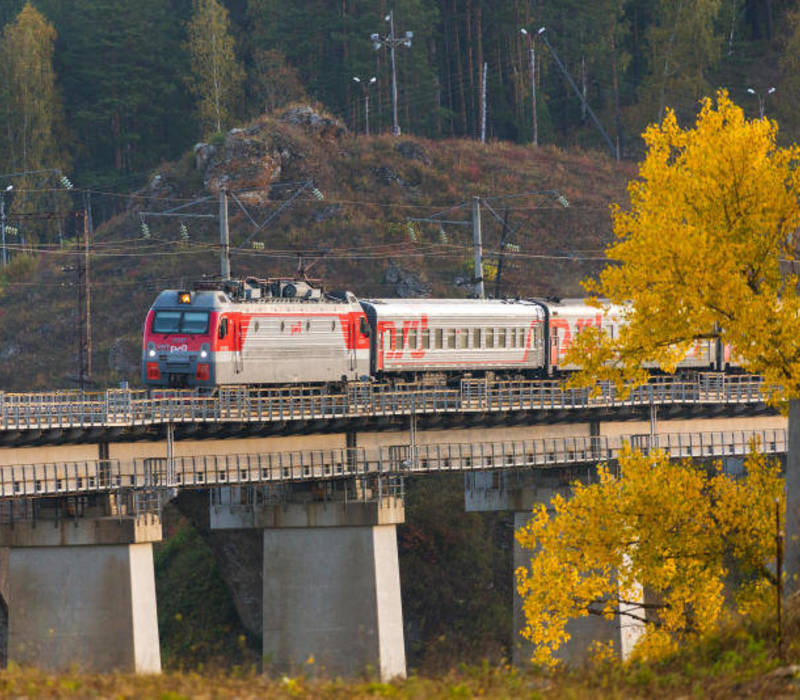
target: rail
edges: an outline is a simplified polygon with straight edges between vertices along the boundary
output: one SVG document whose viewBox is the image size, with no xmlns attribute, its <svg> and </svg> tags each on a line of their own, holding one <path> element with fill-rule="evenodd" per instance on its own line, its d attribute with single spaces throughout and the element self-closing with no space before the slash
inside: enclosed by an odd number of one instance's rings
<svg viewBox="0 0 800 700">
<path fill-rule="evenodd" d="M 256 423 L 448 413 L 472 413 L 518 411 L 571 410 L 681 404 L 735 405 L 765 402 L 761 378 L 753 376 L 700 375 L 695 379 L 658 378 L 643 386 L 620 393 L 612 386 L 601 386 L 595 396 L 587 389 L 571 389 L 556 381 L 516 381 L 492 382 L 482 379 L 466 379 L 456 388 L 418 384 L 395 386 L 366 383 L 350 385 L 344 393 L 328 393 L 311 388 L 260 390 L 243 387 L 222 388 L 216 396 L 205 396 L 189 391 L 164 391 L 148 394 L 144 390 L 110 389 L 99 393 L 59 392 L 24 394 L 0 393 L 0 431 L 106 428 L 121 428 L 179 423 Z"/>
<path fill-rule="evenodd" d="M 644 450 L 659 447 L 675 458 L 695 457 L 716 458 L 747 455 L 753 445 L 766 454 L 781 454 L 787 451 L 786 430 L 765 430 L 659 434 L 653 442 L 649 436 L 632 435 L 610 440 L 604 436 L 566 437 L 480 443 L 453 443 L 391 446 L 371 449 L 347 448 L 270 453 L 180 456 L 170 459 L 162 457 L 20 465 L 0 467 L 0 499 L 37 498 L 105 493 L 233 486 L 338 480 L 368 476 L 457 471 L 461 472 L 528 468 L 543 469 L 580 464 L 606 462 L 616 459 L 625 441 Z"/>
</svg>

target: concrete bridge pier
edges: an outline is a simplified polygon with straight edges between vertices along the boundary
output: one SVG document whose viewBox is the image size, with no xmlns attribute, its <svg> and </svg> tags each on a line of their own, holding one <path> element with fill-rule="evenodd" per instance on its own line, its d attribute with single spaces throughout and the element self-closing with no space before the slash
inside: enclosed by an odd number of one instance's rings
<svg viewBox="0 0 800 700">
<path fill-rule="evenodd" d="M 354 479 L 347 484 L 328 484 L 322 501 L 319 486 L 302 492 L 302 485 L 284 494 L 281 503 L 268 498 L 275 492 L 251 489 L 255 496 L 242 498 L 237 489 L 220 490 L 211 504 L 211 529 L 257 528 L 263 530 L 263 667 L 281 672 L 316 671 L 333 676 L 353 676 L 371 669 L 383 680 L 406 676 L 396 525 L 404 521 L 403 496 L 379 494 L 375 483 L 358 483 Z M 357 494 L 362 500 L 347 500 L 346 494 Z"/>
<path fill-rule="evenodd" d="M 58 506 L 58 518 L 48 502 L 36 504 L 36 518 L 3 523 L 0 528 L 0 590 L 4 615 L 1 660 L 57 672 L 73 668 L 98 672 L 120 671 L 157 674 L 161 671 L 152 544 L 162 538 L 160 517 L 152 514 L 133 516 L 110 514 L 110 496 L 98 497 L 87 507 L 87 501 L 72 503 L 84 513 L 65 518 L 63 499 Z"/>
<path fill-rule="evenodd" d="M 527 523 L 531 516 L 533 506 L 538 503 L 548 504 L 557 493 L 568 499 L 570 494 L 569 483 L 584 476 L 574 468 L 567 470 L 555 468 L 547 471 L 537 470 L 522 472 L 476 472 L 465 475 L 465 507 L 468 512 L 481 512 L 507 510 L 514 512 L 514 528 L 515 532 Z M 643 630 L 641 625 L 619 617 L 609 621 L 599 616 L 589 616 L 569 621 L 566 628 L 571 637 L 554 655 L 570 666 L 582 666 L 588 659 L 587 650 L 593 641 L 612 642 L 616 651 L 624 658 L 628 656 Z M 519 666 L 529 664 L 534 648 L 521 634 L 525 622 L 521 599 L 515 585 L 513 607 L 512 664 Z M 513 545 L 513 571 L 529 563 L 530 553 L 520 547 L 515 538 Z M 581 470 L 588 479 L 594 468 L 586 467 Z"/>
</svg>

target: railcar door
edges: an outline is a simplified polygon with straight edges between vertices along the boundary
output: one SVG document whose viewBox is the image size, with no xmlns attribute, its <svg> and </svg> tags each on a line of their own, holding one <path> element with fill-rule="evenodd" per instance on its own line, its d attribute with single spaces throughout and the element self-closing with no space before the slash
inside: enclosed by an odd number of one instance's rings
<svg viewBox="0 0 800 700">
<path fill-rule="evenodd" d="M 356 369 L 356 365 L 357 327 L 357 321 L 351 315 L 348 320 L 347 345 L 348 343 L 347 351 L 349 362 L 349 369 L 352 373 Z"/>
<path fill-rule="evenodd" d="M 234 373 L 238 374 L 243 371 L 242 335 L 241 332 L 241 322 L 240 318 L 235 318 L 233 321 L 233 346 L 234 350 L 233 355 L 233 365 Z"/>
</svg>

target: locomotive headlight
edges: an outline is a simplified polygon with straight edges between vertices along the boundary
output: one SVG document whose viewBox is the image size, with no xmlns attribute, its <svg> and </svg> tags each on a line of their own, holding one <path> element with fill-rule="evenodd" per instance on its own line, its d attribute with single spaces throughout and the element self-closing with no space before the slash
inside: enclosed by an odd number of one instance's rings
<svg viewBox="0 0 800 700">
<path fill-rule="evenodd" d="M 178 304 L 191 304 L 192 299 L 191 298 L 191 292 L 187 291 L 179 291 L 178 294 Z"/>
<path fill-rule="evenodd" d="M 207 358 L 208 354 L 209 353 L 205 350 L 201 350 L 200 353 L 200 357 L 204 359 Z"/>
<path fill-rule="evenodd" d="M 151 357 L 151 358 L 156 356 L 156 352 L 155 350 L 151 348 L 148 352 L 148 356 Z"/>
</svg>

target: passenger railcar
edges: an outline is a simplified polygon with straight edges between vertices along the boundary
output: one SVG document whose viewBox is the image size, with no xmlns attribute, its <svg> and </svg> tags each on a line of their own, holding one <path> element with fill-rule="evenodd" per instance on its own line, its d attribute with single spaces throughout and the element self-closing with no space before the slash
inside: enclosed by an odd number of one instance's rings
<svg viewBox="0 0 800 700">
<path fill-rule="evenodd" d="M 546 349 L 545 344 L 546 308 L 538 301 L 464 300 L 448 299 L 378 299 L 361 301 L 371 329 L 370 375 L 374 376 L 465 373 L 510 372 L 525 374 L 540 373 L 545 364 Z"/>
</svg>

